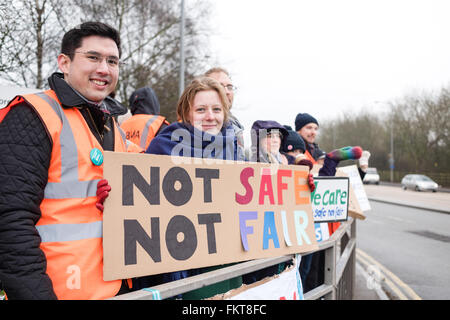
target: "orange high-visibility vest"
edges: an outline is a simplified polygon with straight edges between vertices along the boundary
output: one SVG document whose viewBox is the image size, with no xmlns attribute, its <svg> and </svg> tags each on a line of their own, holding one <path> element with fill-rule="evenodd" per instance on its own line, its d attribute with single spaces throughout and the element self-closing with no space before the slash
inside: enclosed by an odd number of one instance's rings
<svg viewBox="0 0 450 320">
<path fill-rule="evenodd" d="M 304 154 L 308 159 L 309 160 L 314 164 L 317 164 L 317 162 L 312 156 L 307 149 L 306 151 L 305 149 L 305 153 Z"/>
<path fill-rule="evenodd" d="M 103 148 L 91 132 L 88 125 L 83 116 L 77 108 L 62 108 L 54 91 L 49 90 L 40 93 L 18 96 L 8 105 L 12 107 L 25 100 L 34 108 L 44 124 L 52 140 L 53 145 L 48 175 L 48 181 L 44 191 L 44 198 L 40 206 L 41 212 L 41 217 L 36 224 L 41 240 L 40 247 L 45 254 L 47 262 L 47 268 L 46 272 L 52 281 L 54 291 L 59 299 L 103 299 L 115 296 L 121 287 L 121 280 L 109 281 L 103 281 L 102 213 L 95 205 L 97 200 L 96 193 L 98 181 L 103 178 L 103 165 L 94 165 L 90 156 L 90 151 L 96 148 L 103 152 Z M 127 142 L 115 123 L 115 135 L 114 151 L 127 152 Z"/>
<path fill-rule="evenodd" d="M 7 107 L 0 109 L 0 124 L 4 118 L 9 111 L 10 109 L 9 105 L 8 107 Z"/>
<path fill-rule="evenodd" d="M 159 115 L 137 114 L 124 121 L 121 125 L 121 129 L 125 131 L 126 135 L 126 138 L 145 150 L 147 149 L 151 141 L 164 123 L 169 125 L 169 122 L 165 120 L 165 117 Z"/>
</svg>

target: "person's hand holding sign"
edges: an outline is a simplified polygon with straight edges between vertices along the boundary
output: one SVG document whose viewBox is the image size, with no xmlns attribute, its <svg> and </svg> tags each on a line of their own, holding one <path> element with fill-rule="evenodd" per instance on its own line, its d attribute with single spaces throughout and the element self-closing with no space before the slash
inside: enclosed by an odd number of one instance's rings
<svg viewBox="0 0 450 320">
<path fill-rule="evenodd" d="M 313 168 L 313 163 L 309 160 L 308 160 L 304 154 L 298 154 L 295 159 L 295 164 L 300 165 L 308 166 L 310 170 Z M 313 176 L 310 172 L 308 175 L 308 185 L 310 189 L 310 192 L 314 192 L 315 188 L 315 186 Z"/>
<path fill-rule="evenodd" d="M 314 192 L 315 188 L 314 179 L 312 174 L 310 172 L 308 175 L 308 184 L 310 191 L 310 192 Z"/>
<path fill-rule="evenodd" d="M 98 182 L 97 187 L 97 193 L 96 191 L 97 199 L 96 206 L 102 213 L 104 209 L 104 208 L 103 204 L 105 200 L 109 195 L 109 191 L 111 191 L 111 187 L 106 179 L 103 179 Z"/>
</svg>

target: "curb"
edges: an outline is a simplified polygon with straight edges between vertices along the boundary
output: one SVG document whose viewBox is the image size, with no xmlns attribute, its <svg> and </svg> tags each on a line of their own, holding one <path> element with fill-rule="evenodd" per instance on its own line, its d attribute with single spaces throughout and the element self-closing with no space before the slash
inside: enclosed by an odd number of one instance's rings
<svg viewBox="0 0 450 320">
<path fill-rule="evenodd" d="M 401 202 L 390 200 L 381 199 L 381 198 L 368 197 L 369 201 L 373 201 L 385 203 L 402 206 L 425 210 L 437 212 L 439 213 L 450 214 L 450 210 L 435 208 L 424 206 L 417 205 Z"/>
</svg>

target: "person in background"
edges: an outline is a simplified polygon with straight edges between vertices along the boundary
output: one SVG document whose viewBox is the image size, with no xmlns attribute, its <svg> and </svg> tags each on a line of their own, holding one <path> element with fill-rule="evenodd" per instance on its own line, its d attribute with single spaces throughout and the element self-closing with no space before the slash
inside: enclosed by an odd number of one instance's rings
<svg viewBox="0 0 450 320">
<path fill-rule="evenodd" d="M 283 125 L 287 131 L 287 135 L 282 144 L 280 150 L 281 153 L 285 155 L 287 159 L 289 164 L 305 165 L 312 169 L 313 165 L 311 161 L 304 155 L 305 150 L 306 150 L 304 141 L 303 140 L 298 133 L 293 130 L 289 125 Z"/>
<path fill-rule="evenodd" d="M 359 165 L 358 169 L 361 179 L 362 180 L 363 180 L 368 168 L 368 165 L 369 159 L 371 155 L 369 151 L 365 150 L 364 150 L 359 160 Z"/>
<path fill-rule="evenodd" d="M 103 202 L 110 188 L 103 176 L 103 151 L 132 151 L 132 145 L 125 138 L 104 101 L 115 88 L 119 77 L 121 49 L 119 32 L 108 25 L 98 22 L 86 22 L 68 31 L 62 39 L 61 52 L 56 59 L 61 73 L 53 73 L 48 80 L 50 89 L 40 93 L 17 96 L 7 105 L 8 111 L 0 123 L 1 148 L 0 171 L 0 278 L 9 299 L 106 299 L 128 291 L 127 282 L 121 280 L 103 281 L 102 214 Z"/>
<path fill-rule="evenodd" d="M 266 120 L 258 120 L 253 123 L 251 131 L 252 135 L 252 151 L 250 160 L 254 162 L 272 163 L 285 165 L 295 163 L 295 157 L 291 155 L 282 153 L 283 147 L 287 141 L 292 142 L 288 130 L 276 121 Z M 286 265 L 285 262 L 247 274 L 243 275 L 243 280 L 245 284 L 250 284 L 263 279 L 280 273 L 285 269 Z M 314 190 L 315 186 L 311 175 L 308 176 L 308 184 L 310 189 Z M 290 148 L 293 153 L 298 153 L 292 144 Z M 304 149 L 304 143 L 299 147 Z M 297 144 L 295 147 L 297 150 Z"/>
<path fill-rule="evenodd" d="M 304 140 L 306 149 L 305 154 L 310 161 L 314 164 L 319 164 L 319 160 L 323 161 L 323 165 L 319 171 L 319 176 L 334 176 L 336 172 L 336 168 L 341 160 L 358 159 L 362 156 L 362 150 L 360 146 L 352 147 L 345 147 L 340 149 L 336 149 L 328 153 L 321 150 L 315 141 L 317 137 L 319 126 L 318 122 L 314 117 L 307 113 L 300 113 L 296 115 L 295 124 L 295 128 L 297 132 L 302 138 Z M 329 223 L 330 235 L 339 227 L 340 223 Z"/>
<path fill-rule="evenodd" d="M 288 159 L 288 164 L 304 165 L 308 166 L 311 170 L 314 164 L 303 154 L 306 150 L 305 143 L 301 136 L 289 126 L 283 126 L 287 129 L 288 135 L 286 139 L 282 143 L 281 149 L 285 154 Z M 300 261 L 299 271 L 302 282 L 302 286 L 305 292 L 310 290 L 307 288 L 305 291 L 306 277 L 310 271 L 313 254 L 306 254 L 301 257 L 301 263 Z M 314 192 L 314 189 L 310 190 Z"/>
<path fill-rule="evenodd" d="M 325 160 L 326 156 L 326 152 L 317 147 L 315 151 L 315 154 L 316 152 L 317 156 L 312 156 L 316 158 L 317 158 L 317 164 L 322 165 L 323 167 Z"/>
<path fill-rule="evenodd" d="M 298 113 L 295 119 L 295 131 L 301 136 L 305 143 L 305 149 L 306 149 L 304 153 L 311 162 L 316 163 L 318 158 L 321 153 L 317 152 L 318 146 L 315 142 L 318 133 L 319 125 L 318 121 L 314 117 L 307 113 Z"/>
<path fill-rule="evenodd" d="M 201 77 L 193 80 L 185 89 L 178 102 L 177 109 L 177 115 L 179 122 L 173 123 L 164 129 L 151 142 L 146 153 L 153 154 L 189 157 L 210 158 L 229 160 L 244 160 L 237 147 L 237 140 L 233 129 L 227 129 L 229 116 L 229 102 L 223 88 L 218 81 L 208 77 Z M 133 280 L 134 287 L 138 289 L 185 278 L 191 276 L 221 268 L 227 265 L 194 269 L 174 272 L 151 276 L 137 278 Z M 242 285 L 242 276 L 227 280 L 183 294 L 182 299 L 202 299 L 226 292 Z M 216 147 L 212 150 L 207 147 L 212 144 Z"/>
<path fill-rule="evenodd" d="M 252 152 L 250 160 L 254 162 L 275 163 L 288 165 L 288 162 L 286 156 L 280 153 L 280 148 L 286 138 L 287 138 L 288 132 L 282 125 L 275 121 L 267 120 L 258 120 L 253 123 L 251 130 L 252 136 Z"/>
<path fill-rule="evenodd" d="M 138 145 L 145 150 L 148 148 L 152 139 L 163 129 L 169 125 L 169 123 L 166 118 L 160 115 L 160 105 L 154 90 L 148 87 L 138 89 L 132 93 L 129 99 L 129 105 L 132 116 L 126 120 L 120 125 L 126 134 L 126 138 Z"/>
<path fill-rule="evenodd" d="M 212 78 L 216 80 L 223 86 L 230 105 L 230 110 L 232 108 L 234 100 L 234 94 L 237 88 L 233 84 L 231 80 L 229 72 L 223 68 L 218 67 L 214 67 L 205 72 L 204 76 Z M 244 153 L 245 148 L 244 141 L 244 127 L 234 115 L 230 112 L 229 118 L 229 122 L 234 131 L 237 138 L 238 146 L 241 150 L 240 152 Z"/>
<path fill-rule="evenodd" d="M 319 125 L 318 121 L 314 117 L 307 113 L 298 113 L 295 119 L 295 128 L 297 132 L 304 140 L 306 149 L 305 154 L 313 164 L 318 164 L 318 159 L 323 156 L 323 152 L 315 142 L 318 133 Z M 302 259 L 300 267 L 303 272 L 301 275 L 304 287 L 304 292 L 307 292 L 322 284 L 324 280 L 323 276 L 324 272 L 324 251 L 319 251 L 311 254 L 311 257 Z M 358 159 L 362 156 L 362 149 L 358 146 L 355 147 L 347 147 L 334 150 L 326 154 L 323 160 L 323 165 L 319 171 L 319 176 L 335 176 L 337 166 L 341 160 Z M 338 228 L 341 224 L 338 222 L 334 223 L 328 223 L 328 227 L 331 236 Z"/>
</svg>

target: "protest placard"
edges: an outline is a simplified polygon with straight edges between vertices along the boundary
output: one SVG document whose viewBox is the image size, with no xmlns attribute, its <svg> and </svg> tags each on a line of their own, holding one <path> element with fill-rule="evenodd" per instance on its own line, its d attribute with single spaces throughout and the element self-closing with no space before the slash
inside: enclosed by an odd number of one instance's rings
<svg viewBox="0 0 450 320">
<path fill-rule="evenodd" d="M 324 177 L 320 176 L 318 177 L 314 177 L 314 182 L 316 186 L 315 190 L 311 194 L 311 202 L 314 221 L 315 223 L 324 222 L 331 222 L 346 221 L 348 217 L 349 191 L 349 178 L 345 177 Z"/>
<path fill-rule="evenodd" d="M 269 277 L 249 285 L 243 285 L 239 288 L 230 291 L 226 293 L 211 298 L 211 300 L 289 300 L 304 300 L 303 289 L 299 273 L 299 261 L 279 274 L 271 277 Z"/>
<path fill-rule="evenodd" d="M 315 231 L 316 237 L 317 242 L 320 242 L 328 240 L 330 236 L 329 228 L 328 227 L 328 223 L 314 223 L 315 227 Z"/>
<path fill-rule="evenodd" d="M 273 257 L 315 250 L 317 246 L 311 209 L 309 188 L 306 182 L 308 167 L 237 162 L 220 160 L 189 158 L 142 154 L 104 152 L 104 175 L 112 189 L 105 203 L 103 219 L 104 279 L 110 280 L 176 271 L 261 258 Z"/>
<path fill-rule="evenodd" d="M 358 170 L 355 164 L 350 166 L 340 167 L 336 170 L 339 172 L 344 172 L 350 179 L 350 183 L 352 188 L 354 192 L 360 208 L 363 211 L 367 211 L 372 210 L 368 199 Z"/>
</svg>

